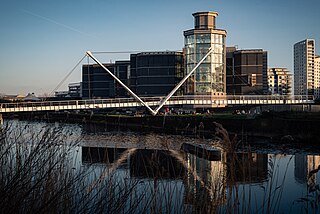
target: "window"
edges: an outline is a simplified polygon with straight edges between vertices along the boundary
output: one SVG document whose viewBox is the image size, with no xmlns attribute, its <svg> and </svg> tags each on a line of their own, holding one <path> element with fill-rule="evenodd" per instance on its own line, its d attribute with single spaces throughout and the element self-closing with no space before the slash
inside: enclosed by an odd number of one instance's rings
<svg viewBox="0 0 320 214">
<path fill-rule="evenodd" d="M 256 75 L 257 74 L 250 74 L 252 75 L 247 77 L 249 77 L 248 83 L 249 81 L 250 86 L 252 86 L 252 87 L 256 85 L 257 84 Z"/>
</svg>

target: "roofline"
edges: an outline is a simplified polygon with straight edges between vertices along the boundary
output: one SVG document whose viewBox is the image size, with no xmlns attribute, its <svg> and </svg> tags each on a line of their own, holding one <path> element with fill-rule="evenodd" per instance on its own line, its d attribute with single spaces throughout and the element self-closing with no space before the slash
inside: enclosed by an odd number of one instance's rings
<svg viewBox="0 0 320 214">
<path fill-rule="evenodd" d="M 194 17 L 200 15 L 207 15 L 214 16 L 215 17 L 219 15 L 217 12 L 205 11 L 201 12 L 197 12 L 192 14 Z"/>
</svg>

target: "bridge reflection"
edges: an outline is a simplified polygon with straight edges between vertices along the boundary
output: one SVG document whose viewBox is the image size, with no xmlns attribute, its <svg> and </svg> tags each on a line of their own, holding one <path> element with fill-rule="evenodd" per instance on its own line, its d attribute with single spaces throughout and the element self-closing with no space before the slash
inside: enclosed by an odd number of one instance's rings
<svg viewBox="0 0 320 214">
<path fill-rule="evenodd" d="M 209 203 L 215 207 L 225 204 L 227 199 L 227 190 L 228 186 L 250 183 L 265 182 L 268 178 L 268 154 L 244 153 L 229 154 L 222 151 L 220 160 L 213 160 L 205 156 L 201 157 L 181 151 L 142 149 L 135 149 L 134 152 L 130 153 L 122 163 L 121 169 L 126 169 L 129 177 L 145 182 L 154 182 L 150 187 L 153 191 L 165 191 L 165 187 L 160 185 L 166 183 L 170 186 L 173 181 L 181 183 L 183 190 L 180 190 L 185 204 L 197 206 L 205 200 L 205 204 Z M 86 165 L 91 164 L 103 164 L 107 167 L 111 168 L 113 164 L 118 162 L 118 158 L 122 157 L 130 149 L 124 148 L 88 147 L 82 147 L 82 164 Z"/>
</svg>

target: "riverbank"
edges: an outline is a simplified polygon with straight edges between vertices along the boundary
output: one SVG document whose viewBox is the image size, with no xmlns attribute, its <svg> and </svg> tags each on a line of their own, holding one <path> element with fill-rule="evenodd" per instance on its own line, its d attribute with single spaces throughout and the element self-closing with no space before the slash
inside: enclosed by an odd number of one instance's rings
<svg viewBox="0 0 320 214">
<path fill-rule="evenodd" d="M 222 124 L 231 136 L 236 134 L 242 139 L 247 141 L 248 138 L 263 137 L 276 143 L 287 143 L 293 142 L 313 144 L 320 144 L 320 140 L 318 136 L 320 121 L 320 113 L 316 112 L 265 112 L 259 115 L 252 116 L 252 115 L 226 113 L 210 114 L 184 115 L 139 116 L 113 115 L 102 114 L 82 113 L 60 112 L 40 112 L 35 113 L 23 113 L 12 115 L 7 115 L 7 117 L 31 120 L 41 120 L 49 122 L 58 122 L 86 124 L 93 125 L 95 129 L 108 130 L 119 130 L 128 131 L 164 133 L 191 136 L 203 138 L 215 138 L 216 123 Z"/>
</svg>

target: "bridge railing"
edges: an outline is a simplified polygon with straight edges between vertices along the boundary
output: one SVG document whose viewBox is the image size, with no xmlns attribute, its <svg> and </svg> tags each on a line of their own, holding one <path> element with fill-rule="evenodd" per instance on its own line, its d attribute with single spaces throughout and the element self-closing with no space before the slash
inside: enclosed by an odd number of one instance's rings
<svg viewBox="0 0 320 214">
<path fill-rule="evenodd" d="M 15 109 L 18 111 L 29 108 L 37 110 L 39 108 L 45 109 L 45 107 L 52 107 L 51 110 L 56 110 L 63 109 L 64 106 L 73 106 L 72 110 L 73 109 L 88 108 L 101 107 L 101 104 L 117 104 L 134 103 L 138 106 L 142 105 L 133 98 L 112 98 L 110 99 L 98 99 L 76 100 L 54 101 L 48 101 L 26 102 L 4 103 L 0 103 L 0 112 L 6 112 L 10 111 L 14 113 Z M 293 103 L 299 103 L 312 102 L 315 97 L 306 95 L 284 96 L 260 95 L 215 95 L 217 96 L 209 95 L 185 95 L 181 96 L 172 96 L 168 102 L 172 101 L 199 100 L 214 100 L 235 101 L 248 101 L 252 100 L 257 101 L 261 100 L 262 101 L 268 100 L 272 101 L 277 100 L 283 100 L 283 103 L 288 103 L 285 101 L 290 101 Z M 147 103 L 154 106 L 159 105 L 165 97 L 141 97 L 142 100 Z M 293 101 L 299 101 L 297 102 L 292 102 Z M 30 109 L 27 110 L 30 111 Z"/>
<path fill-rule="evenodd" d="M 107 104 L 131 103 L 136 102 L 137 101 L 133 98 L 111 98 L 109 99 L 96 99 L 76 100 L 54 101 L 35 101 L 8 103 L 1 103 L 0 106 L 0 112 L 5 112 L 2 110 L 7 109 L 22 109 L 44 107 L 50 107 L 77 106 L 93 106 Z M 160 102 L 160 97 L 145 97 L 141 99 L 145 101 L 146 102 Z"/>
<path fill-rule="evenodd" d="M 228 95 L 226 96 L 227 100 L 308 100 L 312 101 L 314 100 L 314 96 L 308 95 Z"/>
</svg>

